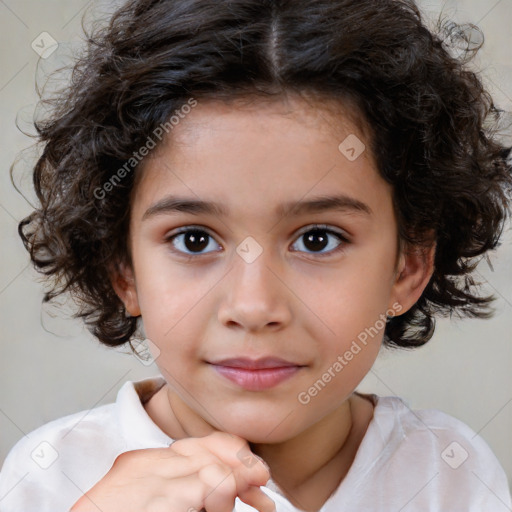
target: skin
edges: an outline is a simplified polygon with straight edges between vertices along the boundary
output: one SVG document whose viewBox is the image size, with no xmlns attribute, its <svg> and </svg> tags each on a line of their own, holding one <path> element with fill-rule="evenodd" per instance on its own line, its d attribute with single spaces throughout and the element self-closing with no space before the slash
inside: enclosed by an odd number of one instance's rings
<svg viewBox="0 0 512 512">
<path fill-rule="evenodd" d="M 396 220 L 393 208 L 391 187 L 378 174 L 367 133 L 354 124 L 354 112 L 340 104 L 318 103 L 291 96 L 272 102 L 239 105 L 210 101 L 200 102 L 173 130 L 170 137 L 145 160 L 133 193 L 129 240 L 133 266 L 121 266 L 111 281 L 130 315 L 142 315 L 146 335 L 161 351 L 155 362 L 167 382 L 145 407 L 158 426 L 173 439 L 204 436 L 218 429 L 247 439 L 253 452 L 265 459 L 273 479 L 292 503 L 306 510 L 318 510 L 347 473 L 373 413 L 373 405 L 353 391 L 370 370 L 378 354 L 384 331 L 382 327 L 323 389 L 305 405 L 296 398 L 318 380 L 367 328 L 381 326 L 380 317 L 399 305 L 401 315 L 418 300 L 433 271 L 434 246 L 425 252 L 411 249 L 398 253 Z M 207 361 L 246 355 L 254 358 L 271 355 L 304 365 L 293 377 L 265 391 L 247 391 L 219 375 Z M 274 212 L 280 203 L 307 201 L 316 196 L 343 194 L 367 204 L 371 214 L 351 209 L 285 215 Z M 151 206 L 170 194 L 219 203 L 229 210 L 227 215 L 166 211 L 143 217 Z M 353 162 L 346 158 L 337 147 L 350 134 L 355 134 L 368 148 Z M 326 243 L 315 246 L 307 243 L 306 232 L 319 223 L 349 239 L 346 243 L 322 230 Z M 210 235 L 203 246 L 194 245 L 185 234 L 169 240 L 181 227 L 198 225 Z M 249 264 L 235 250 L 250 235 L 259 245 L 263 252 Z"/>
</svg>

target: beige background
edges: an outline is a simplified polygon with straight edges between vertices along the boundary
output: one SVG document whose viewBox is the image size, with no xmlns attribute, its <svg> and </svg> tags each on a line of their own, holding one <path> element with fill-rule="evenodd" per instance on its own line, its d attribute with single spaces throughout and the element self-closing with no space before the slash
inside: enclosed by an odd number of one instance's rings
<svg viewBox="0 0 512 512">
<path fill-rule="evenodd" d="M 97 12 L 113 2 L 93 3 L 82 0 L 20 1 L 0 0 L 0 121 L 1 125 L 0 196 L 1 264 L 0 271 L 0 465 L 10 448 L 17 440 L 42 424 L 59 417 L 114 401 L 121 384 L 127 380 L 137 380 L 157 373 L 156 366 L 144 366 L 134 356 L 103 347 L 75 321 L 52 315 L 56 312 L 41 310 L 42 286 L 37 281 L 17 233 L 17 222 L 30 211 L 30 207 L 11 185 L 8 170 L 19 151 L 33 142 L 15 128 L 15 119 L 25 131 L 33 133 L 30 124 L 36 99 L 34 84 L 38 64 L 38 78 L 65 58 L 81 36 L 80 20 L 87 7 Z M 436 408 L 459 418 L 482 436 L 489 444 L 512 480 L 512 265 L 512 238 L 509 230 L 502 246 L 491 258 L 493 270 L 484 262 L 479 267 L 480 274 L 487 282 L 487 288 L 498 296 L 496 317 L 490 321 L 439 321 L 435 338 L 421 349 L 410 353 L 382 353 L 373 369 L 360 386 L 361 391 L 401 396 L 414 408 Z M 482 70 L 499 106 L 512 111 L 512 1 L 465 0 L 454 2 L 424 2 L 420 4 L 427 13 L 437 13 L 443 4 L 447 15 L 460 22 L 470 21 L 480 25 L 486 36 L 486 43 L 476 63 Z M 43 32 L 47 32 L 60 43 L 59 51 L 47 59 L 40 59 L 30 45 Z M 21 162 L 16 179 L 30 199 L 28 168 Z M 30 152 L 22 158 L 29 163 Z"/>
</svg>

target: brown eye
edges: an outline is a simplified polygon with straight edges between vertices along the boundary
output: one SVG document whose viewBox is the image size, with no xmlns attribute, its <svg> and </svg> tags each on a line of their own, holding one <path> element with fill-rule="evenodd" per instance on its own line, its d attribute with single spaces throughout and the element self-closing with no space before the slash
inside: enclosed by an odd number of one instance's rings
<svg viewBox="0 0 512 512">
<path fill-rule="evenodd" d="M 309 250 L 316 251 L 321 251 L 327 246 L 329 241 L 327 236 L 323 230 L 316 229 L 309 232 L 303 236 L 304 243 L 305 247 Z"/>
<path fill-rule="evenodd" d="M 206 231 L 196 228 L 188 228 L 190 229 L 185 229 L 167 238 L 166 241 L 170 242 L 176 251 L 188 255 L 194 254 L 199 255 L 215 251 L 218 244 L 212 243 L 213 239 Z M 209 247 L 214 250 L 205 251 Z"/>
<path fill-rule="evenodd" d="M 303 246 L 293 250 L 303 251 L 322 256 L 332 254 L 342 249 L 348 241 L 347 238 L 340 233 L 336 231 L 325 228 L 321 226 L 317 226 L 302 232 L 299 237 L 295 245 Z"/>
</svg>

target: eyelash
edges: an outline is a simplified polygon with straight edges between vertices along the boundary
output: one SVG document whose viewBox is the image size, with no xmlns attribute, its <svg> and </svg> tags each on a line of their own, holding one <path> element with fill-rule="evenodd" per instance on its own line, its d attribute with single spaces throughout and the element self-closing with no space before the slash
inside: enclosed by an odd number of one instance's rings
<svg viewBox="0 0 512 512">
<path fill-rule="evenodd" d="M 320 224 L 313 224 L 300 232 L 297 236 L 297 240 L 309 232 L 320 231 L 333 235 L 341 242 L 336 248 L 324 253 L 316 252 L 310 252 L 306 254 L 322 258 L 331 256 L 343 250 L 350 241 L 340 232 L 328 228 L 328 226 Z M 165 242 L 170 242 L 171 246 L 174 246 L 173 240 L 179 236 L 191 232 L 198 232 L 201 234 L 206 234 L 209 238 L 214 239 L 214 238 L 206 229 L 201 226 L 189 226 L 165 238 Z M 171 250 L 188 260 L 191 260 L 197 257 L 220 251 L 210 251 L 206 253 L 186 253 L 176 249 L 173 247 Z M 304 251 L 294 250 L 294 252 L 302 252 Z"/>
</svg>

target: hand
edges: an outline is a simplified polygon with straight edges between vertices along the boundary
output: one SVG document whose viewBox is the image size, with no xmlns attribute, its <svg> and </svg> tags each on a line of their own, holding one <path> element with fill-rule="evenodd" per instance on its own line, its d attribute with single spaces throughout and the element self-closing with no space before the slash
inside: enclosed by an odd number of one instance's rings
<svg viewBox="0 0 512 512">
<path fill-rule="evenodd" d="M 236 497 L 261 512 L 275 512 L 274 502 L 258 487 L 266 484 L 270 477 L 269 469 L 262 460 L 251 452 L 247 441 L 237 436 L 217 431 L 204 437 L 177 440 L 167 448 L 156 448 L 128 451 L 119 455 L 108 473 L 74 504 L 69 512 L 155 512 L 196 512 L 204 509 L 208 512 L 232 512 Z"/>
</svg>

